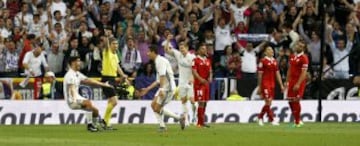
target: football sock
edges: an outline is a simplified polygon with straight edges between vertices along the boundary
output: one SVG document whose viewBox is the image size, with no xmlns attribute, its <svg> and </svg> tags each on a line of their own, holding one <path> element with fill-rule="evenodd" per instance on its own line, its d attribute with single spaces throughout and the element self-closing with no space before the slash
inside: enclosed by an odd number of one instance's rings
<svg viewBox="0 0 360 146">
<path fill-rule="evenodd" d="M 187 115 L 188 113 L 188 109 L 186 103 L 182 103 L 182 105 L 183 113 Z"/>
<path fill-rule="evenodd" d="M 198 108 L 197 117 L 198 118 L 197 125 L 204 125 L 204 107 L 199 106 Z"/>
<path fill-rule="evenodd" d="M 86 112 L 85 115 L 86 116 L 86 120 L 87 124 L 92 124 L 93 123 L 93 119 L 92 112 Z"/>
<path fill-rule="evenodd" d="M 269 120 L 269 122 L 272 122 L 274 118 L 274 116 L 273 112 L 270 107 L 270 105 L 268 105 L 267 108 L 267 113 Z"/>
<path fill-rule="evenodd" d="M 113 107 L 114 106 L 110 103 L 108 103 L 107 106 L 104 116 L 104 119 L 108 127 L 109 125 L 110 127 L 110 121 Z"/>
<path fill-rule="evenodd" d="M 162 107 L 162 112 L 159 113 L 162 113 L 167 116 L 174 118 L 178 120 L 181 118 L 179 117 L 181 116 L 177 115 L 171 111 L 167 110 L 169 109 L 163 108 Z"/>
<path fill-rule="evenodd" d="M 262 109 L 258 116 L 258 119 L 263 119 L 263 115 L 267 112 L 267 105 L 264 105 L 262 108 Z"/>
<path fill-rule="evenodd" d="M 294 102 L 295 113 L 294 111 L 295 114 L 294 115 L 295 117 L 294 116 L 295 120 L 295 124 L 299 124 L 300 122 L 300 113 L 301 107 L 300 109 L 300 104 L 297 100 L 297 102 Z"/>
<path fill-rule="evenodd" d="M 156 119 L 157 119 L 160 126 L 161 127 L 165 127 L 165 124 L 163 120 L 163 116 L 160 114 L 156 112 L 154 112 Z"/>
<path fill-rule="evenodd" d="M 196 103 L 192 104 L 193 117 L 195 117 L 197 114 L 197 109 L 198 105 L 199 104 Z"/>
</svg>

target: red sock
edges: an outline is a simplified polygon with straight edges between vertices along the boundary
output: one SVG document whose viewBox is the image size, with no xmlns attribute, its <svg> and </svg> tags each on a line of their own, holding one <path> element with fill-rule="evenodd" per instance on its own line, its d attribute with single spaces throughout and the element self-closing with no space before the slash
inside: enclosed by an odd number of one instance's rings
<svg viewBox="0 0 360 146">
<path fill-rule="evenodd" d="M 262 109 L 258 116 L 258 119 L 263 119 L 264 114 L 267 112 L 267 107 L 269 106 L 265 105 L 262 107 Z"/>
<path fill-rule="evenodd" d="M 269 117 L 269 122 L 272 122 L 274 118 L 274 115 L 272 110 L 271 109 L 269 104 L 267 110 L 268 119 Z"/>
<path fill-rule="evenodd" d="M 295 115 L 294 113 L 295 117 L 294 116 L 295 119 L 295 124 L 299 124 L 300 122 L 300 109 L 301 111 L 300 102 L 298 101 L 296 102 L 294 102 L 295 108 Z"/>
<path fill-rule="evenodd" d="M 296 116 L 295 113 L 296 110 L 295 109 L 294 102 L 289 102 L 289 107 L 290 105 L 291 112 L 294 118 L 294 121 Z"/>
<path fill-rule="evenodd" d="M 197 125 L 203 125 L 204 123 L 204 115 L 203 117 L 204 113 L 204 107 L 199 106 L 198 108 L 197 119 L 198 117 Z"/>
</svg>

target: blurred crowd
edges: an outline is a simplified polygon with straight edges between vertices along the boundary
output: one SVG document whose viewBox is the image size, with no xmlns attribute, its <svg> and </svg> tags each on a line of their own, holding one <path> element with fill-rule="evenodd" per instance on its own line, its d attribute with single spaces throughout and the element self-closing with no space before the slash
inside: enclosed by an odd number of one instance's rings
<svg viewBox="0 0 360 146">
<path fill-rule="evenodd" d="M 256 79 L 257 61 L 262 55 L 263 46 L 271 45 L 275 52 L 275 56 L 278 61 L 282 78 L 286 77 L 288 59 L 294 44 L 298 41 L 304 41 L 307 45 L 306 51 L 311 61 L 309 77 L 314 80 L 319 77 L 320 64 L 324 64 L 324 72 L 323 78 L 348 79 L 355 69 L 352 65 L 351 55 L 347 56 L 360 39 L 358 30 L 359 26 L 360 9 L 359 0 L 324 0 L 325 4 L 319 4 L 319 0 L 0 0 L 0 71 L 3 76 L 15 76 L 22 75 L 43 76 L 46 71 L 54 72 L 57 77 L 63 76 L 67 69 L 66 61 L 71 56 L 80 56 L 82 63 L 82 72 L 89 76 L 101 76 L 101 51 L 105 48 L 104 33 L 105 29 L 112 30 L 112 36 L 119 41 L 118 55 L 121 61 L 120 65 L 127 74 L 135 78 L 135 88 L 141 88 L 142 84 L 137 85 L 136 80 L 150 82 L 156 79 L 153 66 L 146 54 L 151 44 L 157 44 L 160 54 L 166 56 L 173 65 L 173 69 L 177 74 L 177 64 L 175 59 L 165 53 L 163 46 L 166 36 L 170 34 L 175 36 L 171 42 L 175 49 L 180 41 L 187 42 L 190 51 L 194 51 L 200 42 L 206 42 L 208 51 L 208 56 L 212 59 L 215 77 L 233 77 L 239 79 Z M 326 49 L 321 53 L 322 28 L 325 28 Z M 322 27 L 322 20 L 324 18 L 326 27 Z M 319 59 L 321 54 L 325 56 L 323 60 Z M 325 5 L 325 9 L 318 9 Z M 41 58 L 35 60 L 31 58 Z"/>
</svg>

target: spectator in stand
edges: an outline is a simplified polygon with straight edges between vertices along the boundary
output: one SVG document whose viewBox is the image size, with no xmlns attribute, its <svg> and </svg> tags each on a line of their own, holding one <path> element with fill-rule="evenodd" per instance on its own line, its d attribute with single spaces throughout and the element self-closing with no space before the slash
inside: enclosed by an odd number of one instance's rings
<svg viewBox="0 0 360 146">
<path fill-rule="evenodd" d="M 236 77 L 236 79 L 241 79 L 241 57 L 239 53 L 239 52 L 235 51 L 237 52 L 233 52 L 231 56 L 228 60 L 227 67 L 230 76 Z"/>
<path fill-rule="evenodd" d="M 223 72 L 225 76 L 229 76 L 230 75 L 229 72 L 228 67 L 229 59 L 231 58 L 234 51 L 235 50 L 231 47 L 233 46 L 228 45 L 229 46 L 226 46 L 224 50 L 225 50 L 225 53 L 224 54 L 220 56 L 220 65 L 216 67 L 217 69 L 215 70 L 218 70 L 218 68 L 222 68 L 221 69 Z"/>
<path fill-rule="evenodd" d="M 350 39 L 346 41 L 344 38 L 339 38 L 335 45 L 335 43 L 331 35 L 330 36 L 331 32 L 329 32 L 328 35 L 328 42 L 330 46 L 332 53 L 333 53 L 334 63 L 338 63 L 334 66 L 334 78 L 339 79 L 348 79 L 349 77 L 349 57 L 347 56 L 352 48 L 353 44 L 353 39 L 355 38 L 350 38 Z"/>
<path fill-rule="evenodd" d="M 30 13 L 29 12 L 29 8 L 27 3 L 23 2 L 21 5 L 21 12 L 18 12 L 16 15 L 14 19 L 15 26 L 25 26 L 30 22 L 32 21 L 33 17 L 34 16 Z"/>
<path fill-rule="evenodd" d="M 27 38 L 24 40 L 23 50 L 22 48 L 19 58 L 19 70 L 20 68 L 19 72 L 21 72 L 23 68 L 23 61 L 25 54 L 33 49 L 33 45 L 35 42 L 35 37 L 37 37 L 33 34 L 29 34 L 25 37 Z"/>
<path fill-rule="evenodd" d="M 148 59 L 147 52 L 149 51 L 150 43 L 151 45 L 151 40 L 147 34 L 143 31 L 140 31 L 138 35 L 137 34 L 136 49 L 137 47 L 140 54 L 142 63 L 143 64 L 147 64 L 149 61 L 149 57 Z"/>
<path fill-rule="evenodd" d="M 48 65 L 49 63 L 49 71 L 53 72 L 56 75 L 63 75 L 63 68 L 64 54 L 62 50 L 65 50 L 61 47 L 65 46 L 57 42 L 53 42 L 51 48 L 46 50 Z"/>
<path fill-rule="evenodd" d="M 6 48 L 4 56 L 5 58 L 5 72 L 9 72 L 16 73 L 18 71 L 19 51 L 16 47 L 15 42 L 13 40 L 9 40 L 6 44 Z"/>
<path fill-rule="evenodd" d="M 137 72 L 142 62 L 140 53 L 136 47 L 135 44 L 134 40 L 132 37 L 128 37 L 127 39 L 127 43 L 123 49 L 122 50 L 121 65 L 124 72 L 124 73 L 130 77 L 136 77 Z"/>
<path fill-rule="evenodd" d="M 248 32 L 248 26 L 244 23 L 246 22 L 240 21 L 237 25 L 233 31 L 233 32 L 235 35 L 236 38 L 239 34 L 247 34 Z M 239 43 L 238 45 L 242 46 L 246 46 L 247 41 L 245 40 L 238 39 L 237 42 L 238 43 Z"/>
<path fill-rule="evenodd" d="M 153 83 L 156 79 L 156 74 L 155 69 L 154 71 L 155 66 L 153 62 L 149 62 L 145 64 L 143 69 L 141 70 L 139 70 L 139 74 L 135 79 L 135 86 L 136 90 L 135 92 L 135 96 L 139 96 L 140 92 L 139 90 L 148 86 Z M 152 100 L 157 90 L 157 88 L 155 88 L 151 90 L 147 94 L 141 97 L 139 97 L 140 99 L 151 100 Z"/>
<path fill-rule="evenodd" d="M 246 47 L 240 49 L 241 59 L 242 60 L 244 60 L 241 63 L 241 74 L 243 79 L 256 79 L 257 65 L 257 58 L 258 54 L 262 48 L 266 43 L 265 41 L 255 47 L 253 47 L 253 43 L 252 42 L 248 42 Z"/>
<path fill-rule="evenodd" d="M 25 70 L 25 75 L 26 73 L 27 77 L 35 77 L 34 86 L 34 99 L 38 99 L 39 97 L 41 86 L 42 79 L 40 78 L 43 74 L 42 69 L 41 71 L 41 66 L 44 66 L 46 72 L 47 70 L 48 72 L 48 64 L 46 60 L 43 52 L 41 47 L 39 46 L 34 46 L 34 49 L 31 51 L 26 53 L 24 59 L 22 63 Z"/>
<path fill-rule="evenodd" d="M 214 21 L 215 43 L 215 54 L 223 54 L 225 46 L 230 45 L 234 42 L 234 40 L 232 36 L 231 31 L 234 26 L 234 17 L 232 11 L 231 14 L 231 18 L 229 23 L 226 23 L 226 22 L 225 18 L 221 17 L 221 12 L 219 8 L 216 8 L 215 16 Z"/>
</svg>

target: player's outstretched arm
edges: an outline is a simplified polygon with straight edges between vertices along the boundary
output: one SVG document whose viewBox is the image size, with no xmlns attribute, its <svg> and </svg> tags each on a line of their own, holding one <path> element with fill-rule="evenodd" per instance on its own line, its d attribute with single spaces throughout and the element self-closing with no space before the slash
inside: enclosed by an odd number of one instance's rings
<svg viewBox="0 0 360 146">
<path fill-rule="evenodd" d="M 90 78 L 80 81 L 84 84 L 92 85 L 97 86 L 105 87 L 114 88 L 112 86 L 106 83 L 101 82 L 94 79 L 88 79 Z"/>
<path fill-rule="evenodd" d="M 140 92 L 140 96 L 144 96 L 146 94 L 151 90 L 159 85 L 161 83 L 157 80 L 152 83 L 152 84 L 145 88 L 142 88 Z"/>
</svg>

